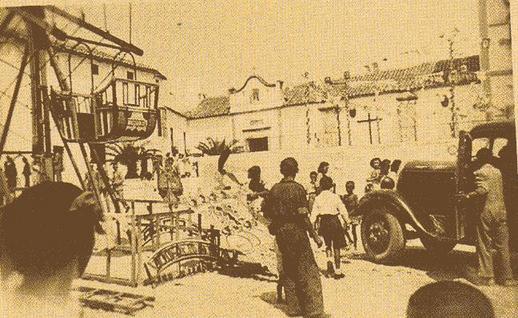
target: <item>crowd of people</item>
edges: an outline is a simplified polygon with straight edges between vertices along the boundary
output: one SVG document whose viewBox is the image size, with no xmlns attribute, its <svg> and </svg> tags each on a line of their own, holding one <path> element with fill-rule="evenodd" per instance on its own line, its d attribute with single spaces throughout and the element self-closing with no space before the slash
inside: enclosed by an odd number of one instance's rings
<svg viewBox="0 0 518 318">
<path fill-rule="evenodd" d="M 282 302 L 285 298 L 289 314 L 301 314 L 307 317 L 319 317 L 323 315 L 323 302 L 319 268 L 315 260 L 309 240 L 310 237 L 319 248 L 324 244 L 327 261 L 326 277 L 340 279 L 344 277 L 341 267 L 341 250 L 351 245 L 357 248 L 357 228 L 360 220 L 354 213 L 360 201 L 355 191 L 355 182 L 350 180 L 345 183 L 346 193 L 342 195 L 336 193 L 336 185 L 329 173 L 329 162 L 321 162 L 316 171 L 309 172 L 309 182 L 305 187 L 294 180 L 299 172 L 298 161 L 290 157 L 283 160 L 280 165 L 280 171 L 283 176 L 282 180 L 268 189 L 261 177 L 261 170 L 259 166 L 253 166 L 248 170 L 249 190 L 248 200 L 252 202 L 261 201 L 261 210 L 264 216 L 269 222 L 269 232 L 276 237 L 274 248 L 277 254 L 279 277 L 277 298 Z M 375 189 L 393 189 L 401 163 L 398 159 L 393 161 L 374 158 L 371 162 L 372 171 L 367 179 L 365 194 Z"/>
<path fill-rule="evenodd" d="M 355 211 L 361 202 L 355 192 L 355 182 L 350 180 L 345 183 L 346 193 L 342 195 L 336 194 L 336 185 L 328 174 L 330 163 L 322 162 L 316 171 L 311 171 L 309 175 L 310 180 L 305 188 L 294 180 L 299 172 L 297 160 L 290 157 L 283 160 L 279 166 L 283 179 L 268 190 L 261 178 L 261 167 L 255 166 L 249 169 L 249 200 L 259 200 L 263 198 L 261 208 L 264 215 L 270 222 L 269 229 L 271 234 L 275 236 L 277 258 L 279 263 L 278 300 L 284 301 L 282 291 L 284 292 L 289 314 L 311 317 L 324 317 L 322 289 L 320 278 L 320 270 L 316 262 L 309 239 L 312 239 L 319 248 L 324 244 L 327 261 L 325 276 L 340 279 L 344 277 L 341 267 L 341 250 L 351 244 L 357 249 L 357 227 L 360 221 Z M 487 285 L 493 284 L 493 258 L 489 250 L 492 241 L 496 249 L 505 286 L 515 286 L 517 282 L 513 280 L 509 254 L 509 236 L 505 220 L 505 213 L 501 174 L 493 165 L 495 161 L 489 149 L 482 149 L 476 156 L 478 166 L 473 169 L 476 180 L 476 188 L 473 192 L 458 195 L 463 201 L 486 196 L 478 233 L 478 241 L 479 272 Z M 425 317 L 421 315 L 425 311 L 432 313 L 429 317 L 440 317 L 446 313 L 456 317 L 462 314 L 472 302 L 466 301 L 453 310 L 448 306 L 437 305 L 433 308 L 422 302 L 424 295 L 435 294 L 439 297 L 449 298 L 440 287 L 485 298 L 474 305 L 483 307 L 479 313 L 489 313 L 488 318 L 494 315 L 493 308 L 485 296 L 473 287 L 456 282 L 448 282 L 446 287 L 434 286 L 425 286 L 410 299 L 408 310 L 408 317 Z M 372 170 L 366 180 L 365 194 L 377 189 L 394 189 L 401 164 L 399 159 L 391 161 L 387 159 L 374 158 L 369 162 Z"/>
<path fill-rule="evenodd" d="M 64 170 L 63 161 L 63 153 L 58 146 L 59 149 L 55 151 L 52 157 L 52 173 L 55 175 L 47 175 L 47 171 L 42 166 L 41 158 L 32 158 L 31 163 L 27 157 L 20 154 L 16 156 L 6 156 L 1 171 L 2 179 L 5 180 L 5 185 L 2 196 L 1 201 L 6 203 L 13 199 L 19 192 L 21 190 L 29 188 L 31 185 L 35 185 L 45 181 L 53 180 L 58 181 L 62 181 L 62 174 Z M 22 166 L 20 170 L 19 163 L 17 164 L 17 158 L 21 158 Z"/>
<path fill-rule="evenodd" d="M 279 300 L 286 302 L 289 314 L 307 317 L 324 317 L 324 303 L 320 270 L 310 243 L 311 238 L 319 249 L 325 244 L 327 263 L 326 276 L 335 279 L 343 278 L 341 255 L 342 249 L 352 244 L 356 249 L 358 217 L 354 213 L 361 201 L 355 191 L 355 182 L 350 180 L 345 183 L 346 193 L 342 195 L 336 194 L 336 185 L 329 173 L 329 163 L 323 161 L 316 171 L 309 172 L 310 180 L 306 187 L 295 181 L 299 171 L 298 162 L 289 156 L 280 163 L 281 181 L 269 188 L 261 178 L 261 168 L 255 165 L 248 170 L 248 193 L 245 199 L 259 204 L 259 211 L 268 224 L 268 230 L 275 238 L 274 247 L 279 275 L 277 290 Z M 10 272 L 17 271 L 25 277 L 19 288 L 19 292 L 54 296 L 60 293 L 67 296 L 72 279 L 82 274 L 91 254 L 95 231 L 102 233 L 102 212 L 91 192 L 82 193 L 77 187 L 57 182 L 45 182 L 24 192 L 13 204 L 4 207 L 0 220 L 0 245 L 5 253 L 0 254 L 0 264 L 4 281 L 8 280 Z M 436 310 L 438 318 L 445 313 L 453 315 L 464 311 L 439 303 L 432 308 L 422 300 L 431 295 L 448 298 L 447 289 L 484 298 L 478 303 L 491 318 L 494 310 L 485 296 L 472 287 L 456 282 L 448 282 L 448 286 L 435 283 L 418 290 L 410 299 L 407 311 L 408 317 L 424 317 L 423 312 Z M 174 158 L 166 156 L 163 165 L 158 167 L 158 188 L 165 200 L 173 204 L 184 191 Z M 371 162 L 372 171 L 366 179 L 369 185 L 366 194 L 373 189 L 389 189 L 394 187 L 401 161 L 381 160 L 375 157 Z M 124 177 L 115 161 L 112 166 L 110 182 L 116 196 L 123 198 Z M 37 211 L 26 207 L 36 204 L 34 200 L 42 203 L 41 210 L 56 212 L 55 218 L 46 218 L 42 221 L 27 223 Z M 475 175 L 481 180 L 483 174 L 495 175 L 484 170 L 490 170 L 490 154 L 482 152 L 477 154 L 480 166 Z M 25 239 L 18 239 L 25 236 L 53 237 L 49 231 L 68 236 L 34 246 Z M 220 157 L 218 172 L 238 187 L 243 186 L 232 173 L 224 168 L 228 154 Z M 479 180 L 476 191 L 465 195 L 464 200 L 494 188 Z M 99 182 L 99 188 L 105 194 L 99 174 L 92 163 L 93 182 Z M 60 252 L 61 258 L 52 260 L 44 253 L 55 253 Z M 54 231 L 57 225 L 67 228 L 67 232 Z M 49 192 L 60 196 L 61 200 L 54 200 L 52 196 L 46 197 Z M 486 255 L 482 255 L 481 263 L 490 263 Z M 460 305 L 469 307 L 471 302 L 467 300 Z M 56 280 L 57 277 L 67 277 L 65 281 Z M 71 236 L 81 236 L 79 242 Z M 66 242 L 78 242 L 75 246 Z M 48 224 L 43 229 L 40 224 Z M 88 189 L 93 189 L 90 182 Z"/>
</svg>

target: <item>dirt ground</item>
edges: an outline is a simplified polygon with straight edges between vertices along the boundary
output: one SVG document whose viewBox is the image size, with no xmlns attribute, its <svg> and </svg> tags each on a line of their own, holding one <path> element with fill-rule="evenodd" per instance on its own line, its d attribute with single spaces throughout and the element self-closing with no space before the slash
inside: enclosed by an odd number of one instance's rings
<svg viewBox="0 0 518 318">
<path fill-rule="evenodd" d="M 398 266 L 388 266 L 375 264 L 364 259 L 362 251 L 349 251 L 343 262 L 344 279 L 338 280 L 322 277 L 323 291 L 326 313 L 331 317 L 404 317 L 408 300 L 412 293 L 422 286 L 439 280 L 456 280 L 467 282 L 464 278 L 464 268 L 475 261 L 473 247 L 459 246 L 450 254 L 440 259 L 431 256 L 416 242 L 411 241 L 405 254 Z M 136 313 L 135 317 L 286 317 L 285 306 L 276 304 L 276 284 L 270 280 L 256 278 L 238 278 L 212 272 L 202 273 L 165 283 L 154 289 L 147 287 L 138 288 L 135 292 L 156 297 L 155 308 L 146 308 Z M 480 287 L 481 291 L 491 299 L 498 317 L 518 317 L 518 288 L 495 287 Z M 85 309 L 85 317 L 122 317 L 125 315 Z M 316 251 L 317 262 L 321 268 L 325 267 L 325 254 L 321 251 Z M 77 281 L 78 285 L 91 284 L 93 282 Z"/>
<path fill-rule="evenodd" d="M 348 251 L 342 269 L 346 277 L 338 280 L 321 276 L 323 287 L 325 310 L 330 317 L 362 317 L 377 318 L 404 317 L 409 297 L 420 287 L 432 282 L 444 280 L 456 280 L 467 282 L 464 278 L 466 266 L 476 264 L 475 247 L 459 245 L 448 255 L 438 258 L 427 253 L 418 241 L 407 241 L 407 248 L 398 265 L 390 266 L 375 264 L 365 259 L 360 242 L 358 251 Z M 276 304 L 276 283 L 271 279 L 267 280 L 256 277 L 241 278 L 210 272 L 201 273 L 164 283 L 153 289 L 149 287 L 127 288 L 81 280 L 75 283 L 79 286 L 89 286 L 126 291 L 156 297 L 154 308 L 146 308 L 136 313 L 136 317 L 286 317 L 285 306 Z M 506 288 L 499 286 L 479 287 L 491 300 L 498 317 L 518 317 L 518 288 Z M 124 315 L 85 308 L 84 318 L 128 317 Z M 127 191 L 127 193 L 149 198 L 156 195 L 151 188 L 139 187 L 139 191 Z M 325 268 L 325 253 L 314 246 L 315 255 L 321 269 Z M 105 263 L 97 263 L 92 259 L 89 268 L 102 270 Z M 513 259 L 514 272 L 518 274 L 518 256 Z M 262 259 L 262 264 L 272 263 L 271 259 Z M 130 265 L 120 263 L 118 267 L 127 269 Z M 124 262 L 123 258 L 115 261 Z"/>
</svg>

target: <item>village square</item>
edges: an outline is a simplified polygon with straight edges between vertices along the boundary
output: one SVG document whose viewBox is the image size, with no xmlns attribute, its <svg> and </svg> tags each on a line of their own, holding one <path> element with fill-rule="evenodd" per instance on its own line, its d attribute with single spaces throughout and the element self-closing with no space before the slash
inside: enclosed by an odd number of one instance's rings
<svg viewBox="0 0 518 318">
<path fill-rule="evenodd" d="M 518 176 L 513 79 L 512 5 L 506 0 L 388 1 L 212 2 L 158 0 L 26 5 L 0 2 L 0 268 L 1 278 L 0 317 L 475 317 L 518 317 Z"/>
</svg>

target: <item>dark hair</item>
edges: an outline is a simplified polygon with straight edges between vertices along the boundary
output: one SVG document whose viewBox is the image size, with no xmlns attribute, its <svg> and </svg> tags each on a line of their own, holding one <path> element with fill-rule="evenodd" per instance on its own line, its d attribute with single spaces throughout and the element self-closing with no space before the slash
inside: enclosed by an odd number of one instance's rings
<svg viewBox="0 0 518 318">
<path fill-rule="evenodd" d="M 386 189 L 391 190 L 395 188 L 395 181 L 391 178 L 387 176 L 386 176 L 384 177 L 383 177 L 380 184 L 380 188 L 382 189 Z"/>
<path fill-rule="evenodd" d="M 259 177 L 261 173 L 261 170 L 259 166 L 253 166 L 248 169 L 248 174 L 254 177 Z"/>
<path fill-rule="evenodd" d="M 325 162 L 321 162 L 319 165 L 318 170 L 319 173 L 323 173 L 323 171 L 325 167 L 329 167 L 329 163 L 324 161 Z"/>
<path fill-rule="evenodd" d="M 372 167 L 374 166 L 374 162 L 376 161 L 380 161 L 381 163 L 381 159 L 378 157 L 374 157 L 376 158 L 372 158 L 370 161 L 370 166 Z"/>
<path fill-rule="evenodd" d="M 481 148 L 481 149 L 477 151 L 476 157 L 479 162 L 484 164 L 486 163 L 490 163 L 493 157 L 493 155 L 490 149 L 488 148 Z"/>
<path fill-rule="evenodd" d="M 346 182 L 346 187 L 349 185 L 353 185 L 351 186 L 355 187 L 355 182 L 350 180 Z"/>
<path fill-rule="evenodd" d="M 385 159 L 381 162 L 380 167 L 381 173 L 388 174 L 390 167 L 391 161 L 387 159 Z"/>
<path fill-rule="evenodd" d="M 292 157 L 288 157 L 288 158 L 283 159 L 280 164 L 280 171 L 282 175 L 286 177 L 290 176 L 294 177 L 298 172 L 298 164 L 296 160 Z"/>
<path fill-rule="evenodd" d="M 327 176 L 323 176 L 320 180 L 320 184 L 319 186 L 321 190 L 330 190 L 332 187 L 333 189 L 333 182 L 332 178 L 331 178 Z"/>
<path fill-rule="evenodd" d="M 100 208 L 92 193 L 85 193 L 80 189 L 72 184 L 57 182 L 43 182 L 26 190 L 12 203 L 2 207 L 0 223 L 0 246 L 2 262 L 8 260 L 12 262 L 14 270 L 23 275 L 26 280 L 38 280 L 58 274 L 73 262 L 77 261 L 77 274 L 82 275 L 91 256 L 94 244 L 94 231 L 99 226 L 100 214 Z"/>
<path fill-rule="evenodd" d="M 398 159 L 395 159 L 392 163 L 390 169 L 390 171 L 397 173 L 399 171 L 402 161 Z"/>
<path fill-rule="evenodd" d="M 316 176 L 319 174 L 315 171 L 311 171 L 310 173 L 310 177 L 314 175 L 315 176 Z"/>
<path fill-rule="evenodd" d="M 440 318 L 444 317 L 459 318 L 463 317 L 482 318 L 490 318 L 495 317 L 494 309 L 489 299 L 478 289 L 467 284 L 455 281 L 441 281 L 426 285 L 418 289 L 409 299 L 407 310 L 407 318 Z"/>
</svg>

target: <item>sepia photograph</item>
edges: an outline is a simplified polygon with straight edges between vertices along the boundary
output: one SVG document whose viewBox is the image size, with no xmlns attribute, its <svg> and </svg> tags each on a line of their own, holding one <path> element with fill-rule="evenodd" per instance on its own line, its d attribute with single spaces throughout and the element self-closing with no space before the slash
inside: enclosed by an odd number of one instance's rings
<svg viewBox="0 0 518 318">
<path fill-rule="evenodd" d="M 112 0 L 74 1 L 0 0 L 0 318 L 249 317 L 469 318 L 518 317 L 518 178 L 516 114 L 518 51 L 518 3 L 508 0 Z"/>
</svg>

